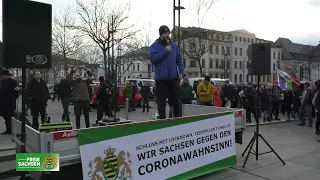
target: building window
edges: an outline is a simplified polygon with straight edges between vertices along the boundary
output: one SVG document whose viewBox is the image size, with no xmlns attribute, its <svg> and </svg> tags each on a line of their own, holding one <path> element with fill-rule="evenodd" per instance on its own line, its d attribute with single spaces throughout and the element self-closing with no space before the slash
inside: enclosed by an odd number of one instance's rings
<svg viewBox="0 0 320 180">
<path fill-rule="evenodd" d="M 239 37 L 239 41 L 242 42 L 242 37 Z"/>
<path fill-rule="evenodd" d="M 274 62 L 273 64 L 273 70 L 277 69 L 276 68 L 276 64 Z"/>
<path fill-rule="evenodd" d="M 276 54 L 277 53 L 273 52 L 273 59 L 276 59 Z"/>
<path fill-rule="evenodd" d="M 254 40 L 252 38 L 251 41 L 252 45 L 254 42 Z"/>
<path fill-rule="evenodd" d="M 277 80 L 276 79 L 276 75 L 274 73 L 273 77 L 273 81 Z"/>
<path fill-rule="evenodd" d="M 219 46 L 216 46 L 215 48 L 216 54 L 219 54 Z"/>
<path fill-rule="evenodd" d="M 132 71 L 135 71 L 135 64 L 133 64 L 132 67 Z"/>
<path fill-rule="evenodd" d="M 224 77 L 223 78 L 224 74 L 221 74 L 221 77 L 219 78 L 223 79 Z"/>
<path fill-rule="evenodd" d="M 237 69 L 237 61 L 235 61 L 234 64 L 234 68 Z"/>
<path fill-rule="evenodd" d="M 242 48 L 240 48 L 240 52 L 239 53 L 241 57 L 242 55 Z"/>
<path fill-rule="evenodd" d="M 227 55 L 230 55 L 230 47 L 227 47 Z"/>
<path fill-rule="evenodd" d="M 281 58 L 280 53 L 280 52 L 278 52 L 278 60 L 280 60 L 280 56 Z"/>
<path fill-rule="evenodd" d="M 246 78 L 246 82 L 249 82 L 249 75 L 247 73 Z"/>
<path fill-rule="evenodd" d="M 235 74 L 234 77 L 234 82 L 237 83 L 237 74 Z"/>
<path fill-rule="evenodd" d="M 203 55 L 206 51 L 206 47 L 205 44 L 202 44 L 201 47 L 201 52 Z"/>
<path fill-rule="evenodd" d="M 209 61 L 209 67 L 212 68 L 213 68 L 213 59 L 210 58 Z"/>
<path fill-rule="evenodd" d="M 247 37 L 247 42 L 250 43 L 250 39 L 248 38 Z"/>
<path fill-rule="evenodd" d="M 214 45 L 210 44 L 209 49 L 209 53 L 212 54 L 213 54 L 213 46 Z"/>
<path fill-rule="evenodd" d="M 246 42 L 246 38 L 243 38 L 244 42 Z M 240 76 L 241 76 L 241 75 L 240 74 Z M 240 77 L 240 79 L 241 79 L 241 78 Z M 240 80 L 240 82 L 241 82 L 241 81 Z"/>
<path fill-rule="evenodd" d="M 267 82 L 270 82 L 270 75 L 267 75 Z"/>
<path fill-rule="evenodd" d="M 196 67 L 196 60 L 190 60 L 190 67 Z"/>
<path fill-rule="evenodd" d="M 137 71 L 140 71 L 140 66 L 141 65 L 137 64 Z"/>
<path fill-rule="evenodd" d="M 214 67 L 219 68 L 219 59 L 216 59 L 216 66 Z"/>
<path fill-rule="evenodd" d="M 227 67 L 225 68 L 230 69 L 230 61 L 228 59 L 227 63 Z"/>
<path fill-rule="evenodd" d="M 225 55 L 225 47 L 223 46 L 221 46 L 222 54 Z"/>
<path fill-rule="evenodd" d="M 221 65 L 220 69 L 225 69 L 225 60 L 223 59 L 221 59 Z"/>
<path fill-rule="evenodd" d="M 229 78 L 229 73 L 226 73 L 226 78 Z"/>
<path fill-rule="evenodd" d="M 234 54 L 237 55 L 238 54 L 237 51 L 237 47 L 235 47 L 234 50 Z"/>
<path fill-rule="evenodd" d="M 242 65 L 242 61 L 240 61 L 239 64 L 239 69 L 242 69 L 243 63 Z"/>
<path fill-rule="evenodd" d="M 215 74 L 215 78 L 218 78 L 218 74 Z"/>
<path fill-rule="evenodd" d="M 235 41 L 238 41 L 238 37 L 236 35 L 235 37 Z"/>
<path fill-rule="evenodd" d="M 202 67 L 205 68 L 205 59 L 202 59 Z"/>
<path fill-rule="evenodd" d="M 239 81 L 241 84 L 242 80 L 242 74 L 240 74 L 239 77 Z"/>
</svg>

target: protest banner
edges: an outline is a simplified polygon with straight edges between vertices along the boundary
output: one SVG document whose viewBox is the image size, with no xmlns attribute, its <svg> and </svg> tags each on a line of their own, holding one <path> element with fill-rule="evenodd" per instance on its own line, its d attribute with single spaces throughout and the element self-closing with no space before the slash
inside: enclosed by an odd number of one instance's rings
<svg viewBox="0 0 320 180">
<path fill-rule="evenodd" d="M 126 180 L 161 180 L 168 179 L 172 180 L 181 179 L 186 180 L 236 165 L 236 153 L 234 112 L 218 113 L 167 120 L 150 121 L 143 123 L 137 123 L 107 127 L 92 128 L 80 130 L 78 136 L 81 156 L 83 175 L 84 180 L 98 179 L 113 180 L 117 179 Z"/>
</svg>

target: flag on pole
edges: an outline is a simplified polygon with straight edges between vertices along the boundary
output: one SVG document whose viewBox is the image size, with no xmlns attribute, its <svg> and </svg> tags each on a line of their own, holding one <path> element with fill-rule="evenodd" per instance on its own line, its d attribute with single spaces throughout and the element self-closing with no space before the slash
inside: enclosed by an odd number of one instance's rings
<svg viewBox="0 0 320 180">
<path fill-rule="evenodd" d="M 277 68 L 276 67 L 277 73 L 278 84 L 281 89 L 284 89 L 288 87 L 292 87 L 294 85 L 299 85 L 299 84 L 296 80 L 296 79 L 292 77 L 288 74 L 286 72 L 282 71 Z"/>
</svg>

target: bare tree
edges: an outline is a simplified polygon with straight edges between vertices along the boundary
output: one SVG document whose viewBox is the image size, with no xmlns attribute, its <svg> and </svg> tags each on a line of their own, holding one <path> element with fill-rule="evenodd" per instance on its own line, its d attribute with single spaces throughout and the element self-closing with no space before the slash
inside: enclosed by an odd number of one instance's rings
<svg viewBox="0 0 320 180">
<path fill-rule="evenodd" d="M 189 7 L 195 7 L 195 11 L 197 16 L 197 26 L 195 27 L 183 28 L 180 29 L 181 33 L 182 50 L 184 55 L 189 59 L 192 61 L 194 61 L 198 64 L 200 76 L 201 75 L 203 74 L 203 69 L 202 58 L 208 51 L 212 50 L 214 45 L 216 42 L 212 37 L 214 33 L 218 33 L 215 31 L 202 28 L 202 25 L 205 19 L 207 14 L 213 5 L 217 0 L 198 0 L 195 5 Z"/>
<path fill-rule="evenodd" d="M 92 45 L 88 45 L 85 49 L 86 49 L 83 54 L 83 58 L 82 56 L 84 62 L 88 63 L 87 68 L 92 72 L 93 72 L 99 68 L 103 63 L 103 54 L 102 56 L 100 48 L 96 46 L 96 44 Z"/>
<path fill-rule="evenodd" d="M 64 62 L 62 58 L 61 59 L 59 55 L 53 55 L 52 60 L 52 66 L 49 70 L 49 72 L 51 72 L 53 76 L 54 82 L 56 82 L 57 81 L 58 73 L 62 71 L 61 70 L 63 67 L 64 66 Z"/>
<path fill-rule="evenodd" d="M 151 20 L 147 28 L 144 27 L 142 31 L 139 33 L 133 38 L 127 44 L 128 49 L 141 61 L 148 67 L 148 78 L 151 78 L 152 63 L 151 62 L 149 59 L 149 48 L 152 42 L 152 39 L 150 38 Z M 130 63 L 132 62 L 127 62 Z"/>
<path fill-rule="evenodd" d="M 94 41 L 100 48 L 102 52 L 103 56 L 104 67 L 106 72 L 105 75 L 106 77 L 110 76 L 110 72 L 107 72 L 108 67 L 110 69 L 108 62 L 110 66 L 110 55 L 109 51 L 114 43 L 110 44 L 111 40 L 116 39 L 118 43 L 129 37 L 133 36 L 136 32 L 129 29 L 134 26 L 132 25 L 125 26 L 125 23 L 128 18 L 130 8 L 130 4 L 128 3 L 121 5 L 113 5 L 106 0 L 76 0 L 76 12 L 78 16 L 79 21 L 74 27 L 84 33 Z"/>
<path fill-rule="evenodd" d="M 54 22 L 52 34 L 53 36 L 53 51 L 55 54 L 63 56 L 65 74 L 67 75 L 68 68 L 67 65 L 67 60 L 73 56 L 78 53 L 81 48 L 82 44 L 82 40 L 81 36 L 78 32 L 73 29 L 69 28 L 73 26 L 74 26 L 75 22 L 74 17 L 70 9 L 70 8 L 69 4 L 60 15 L 54 18 Z"/>
</svg>

